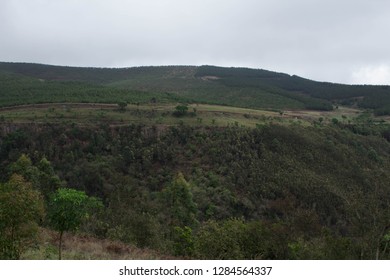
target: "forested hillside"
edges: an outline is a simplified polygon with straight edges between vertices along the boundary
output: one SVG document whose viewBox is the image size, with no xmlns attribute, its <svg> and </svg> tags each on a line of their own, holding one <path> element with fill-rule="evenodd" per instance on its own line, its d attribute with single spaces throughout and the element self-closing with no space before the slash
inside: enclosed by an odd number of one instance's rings
<svg viewBox="0 0 390 280">
<path fill-rule="evenodd" d="M 208 259 L 386 259 L 390 257 L 389 244 L 390 208 L 389 163 L 390 145 L 386 138 L 389 130 L 387 126 L 373 126 L 362 134 L 353 125 L 301 126 L 264 125 L 253 129 L 234 126 L 230 127 L 156 126 L 130 125 L 111 127 L 106 125 L 82 127 L 75 124 L 4 125 L 0 148 L 2 182 L 13 182 L 12 174 L 20 175 L 43 195 L 45 207 L 50 209 L 50 198 L 58 188 L 69 187 L 101 199 L 103 207 L 82 224 L 80 230 L 101 238 L 108 238 L 182 257 Z M 50 227 L 51 222 L 43 218 L 38 224 Z"/>
<path fill-rule="evenodd" d="M 325 110 L 332 110 L 331 103 L 335 104 L 350 105 L 357 105 L 360 107 L 374 109 L 378 115 L 389 114 L 390 102 L 390 87 L 385 85 L 381 86 L 357 85 L 347 85 L 324 82 L 318 82 L 295 76 L 263 70 L 259 70 L 243 68 L 224 68 L 212 66 L 201 66 L 196 74 L 198 77 L 207 76 L 220 77 L 216 81 L 235 87 L 267 88 L 271 91 L 276 91 L 281 95 L 303 102 L 306 109 Z"/>
<path fill-rule="evenodd" d="M 331 110 L 339 105 L 352 106 L 373 110 L 377 115 L 388 115 L 390 111 L 390 88 L 386 86 L 348 85 L 311 81 L 300 77 L 258 69 L 238 68 L 227 68 L 211 66 L 170 66 L 119 68 L 92 68 L 68 67 L 21 63 L 9 63 L 1 62 L 0 67 L 0 106 L 41 102 L 90 102 L 109 103 L 125 102 L 129 103 L 150 102 L 151 99 L 161 101 L 217 104 L 248 108 L 285 110 L 290 109 Z"/>
</svg>

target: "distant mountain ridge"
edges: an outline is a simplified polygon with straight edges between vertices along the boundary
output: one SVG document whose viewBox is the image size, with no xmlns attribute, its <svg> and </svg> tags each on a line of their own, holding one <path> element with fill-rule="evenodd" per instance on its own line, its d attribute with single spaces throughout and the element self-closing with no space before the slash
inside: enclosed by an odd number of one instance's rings
<svg viewBox="0 0 390 280">
<path fill-rule="evenodd" d="M 35 96 L 40 102 L 39 93 L 47 90 L 47 84 L 50 84 L 52 94 L 47 102 L 59 99 L 55 95 L 62 95 L 62 101 L 67 101 L 67 96 L 73 96 L 68 101 L 94 102 L 121 101 L 132 102 L 137 99 L 141 102 L 147 102 L 151 97 L 161 101 L 194 102 L 227 105 L 239 107 L 283 110 L 292 109 L 331 110 L 339 104 L 350 106 L 356 106 L 373 110 L 377 115 L 390 114 L 390 86 L 347 85 L 325 82 L 318 82 L 297 76 L 260 69 L 208 66 L 146 66 L 126 68 L 96 68 L 57 66 L 28 63 L 18 63 L 0 62 L 0 106 L 2 100 L 7 100 L 7 95 L 17 93 L 23 104 L 30 101 L 23 99 L 23 91 L 28 96 Z M 77 93 L 80 87 L 85 90 L 80 91 L 83 100 L 77 100 Z M 109 99 L 110 94 L 115 97 Z M 134 93 L 138 97 L 133 99 Z M 41 83 L 45 81 L 50 83 Z"/>
</svg>

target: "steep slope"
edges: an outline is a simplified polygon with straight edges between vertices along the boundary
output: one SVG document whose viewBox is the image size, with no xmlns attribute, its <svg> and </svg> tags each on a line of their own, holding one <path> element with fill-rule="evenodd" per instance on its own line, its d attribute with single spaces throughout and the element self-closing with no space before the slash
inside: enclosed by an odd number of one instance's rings
<svg viewBox="0 0 390 280">
<path fill-rule="evenodd" d="M 1 137 L 0 146 L 0 173 L 4 182 L 8 180 L 10 170 L 18 170 L 27 178 L 34 179 L 37 188 L 48 196 L 52 186 L 49 174 L 39 165 L 43 156 L 50 161 L 56 174 L 71 187 L 101 198 L 105 204 L 104 215 L 93 216 L 83 227 L 85 231 L 103 238 L 117 239 L 144 248 L 153 248 L 171 254 L 209 259 L 250 259 L 254 258 L 273 259 L 297 258 L 306 259 L 340 259 L 377 258 L 390 259 L 389 243 L 390 193 L 389 183 L 390 177 L 390 143 L 381 137 L 358 135 L 337 125 L 312 127 L 267 125 L 252 129 L 235 126 L 223 128 L 218 127 L 198 128 L 182 125 L 167 127 L 136 125 L 115 127 L 92 125 L 88 126 L 41 124 L 36 126 L 29 125 L 13 126 L 14 131 Z M 30 168 L 16 169 L 14 164 L 23 152 L 31 158 Z"/>
</svg>

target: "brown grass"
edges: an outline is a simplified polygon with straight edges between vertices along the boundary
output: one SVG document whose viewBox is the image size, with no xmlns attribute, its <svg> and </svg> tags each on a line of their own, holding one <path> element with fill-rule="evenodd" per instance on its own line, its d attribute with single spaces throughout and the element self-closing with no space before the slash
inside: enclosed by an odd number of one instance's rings
<svg viewBox="0 0 390 280">
<path fill-rule="evenodd" d="M 150 249 L 141 249 L 129 244 L 125 244 L 119 241 L 104 239 L 99 239 L 91 236 L 79 234 L 64 233 L 63 240 L 62 259 L 75 260 L 151 260 L 174 259 L 174 257 L 165 255 Z M 39 240 L 35 247 L 30 249 L 22 255 L 22 259 L 33 259 L 37 260 L 58 259 L 58 242 L 59 234 L 54 231 L 42 228 L 41 227 Z"/>
</svg>

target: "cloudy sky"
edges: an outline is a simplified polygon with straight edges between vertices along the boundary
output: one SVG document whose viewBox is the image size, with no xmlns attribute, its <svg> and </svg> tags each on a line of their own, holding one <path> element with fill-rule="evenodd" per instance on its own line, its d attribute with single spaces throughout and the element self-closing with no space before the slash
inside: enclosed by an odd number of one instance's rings
<svg viewBox="0 0 390 280">
<path fill-rule="evenodd" d="M 150 65 L 202 65 L 239 66 L 265 69 L 294 74 L 320 81 L 366 84 L 390 84 L 390 1 L 386 0 L 203 0 L 0 0 L 0 61 L 21 62 L 31 62 L 60 65 L 111 67 L 124 67 Z"/>
</svg>

